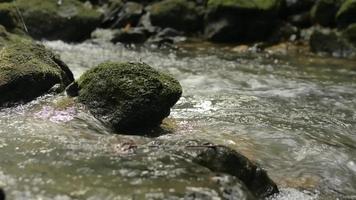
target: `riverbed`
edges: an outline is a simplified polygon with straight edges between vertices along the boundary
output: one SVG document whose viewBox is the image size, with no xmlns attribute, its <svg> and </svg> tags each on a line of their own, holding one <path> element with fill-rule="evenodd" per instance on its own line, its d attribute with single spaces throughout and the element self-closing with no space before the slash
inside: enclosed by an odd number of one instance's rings
<svg viewBox="0 0 356 200">
<path fill-rule="evenodd" d="M 356 199 L 356 60 L 323 57 L 307 54 L 283 54 L 251 51 L 239 53 L 214 45 L 197 45 L 197 48 L 159 49 L 148 46 L 140 47 L 117 45 L 101 41 L 90 41 L 79 44 L 70 44 L 59 41 L 44 41 L 44 45 L 58 53 L 77 78 L 85 71 L 104 61 L 119 61 L 144 62 L 159 70 L 169 73 L 179 80 L 183 88 L 183 96 L 173 109 L 169 118 L 165 120 L 161 130 L 157 130 L 157 137 L 167 140 L 180 138 L 205 139 L 214 143 L 228 146 L 240 152 L 263 167 L 280 188 L 281 193 L 271 199 L 280 200 L 289 199 Z M 0 110 L 0 187 L 4 187 L 10 199 L 165 199 L 169 197 L 183 198 L 188 192 L 196 192 L 212 199 L 222 198 L 220 189 L 210 181 L 215 175 L 207 170 L 168 155 L 162 160 L 162 152 L 137 155 L 131 155 L 130 146 L 143 146 L 156 138 L 137 136 L 127 136 L 114 133 L 91 115 L 86 109 L 64 94 L 46 95 L 26 104 Z"/>
</svg>

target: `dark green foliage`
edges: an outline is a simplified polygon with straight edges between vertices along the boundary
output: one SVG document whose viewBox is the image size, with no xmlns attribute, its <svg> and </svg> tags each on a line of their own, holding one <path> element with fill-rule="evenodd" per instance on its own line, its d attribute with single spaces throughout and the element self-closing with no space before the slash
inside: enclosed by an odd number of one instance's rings
<svg viewBox="0 0 356 200">
<path fill-rule="evenodd" d="M 340 28 L 346 28 L 349 24 L 356 23 L 356 0 L 346 0 L 341 6 L 336 16 L 337 23 Z"/>
<path fill-rule="evenodd" d="M 320 0 L 316 2 L 311 11 L 311 18 L 313 22 L 319 24 L 323 26 L 334 26 L 335 24 L 335 20 L 336 14 L 340 6 L 340 0 Z"/>
</svg>

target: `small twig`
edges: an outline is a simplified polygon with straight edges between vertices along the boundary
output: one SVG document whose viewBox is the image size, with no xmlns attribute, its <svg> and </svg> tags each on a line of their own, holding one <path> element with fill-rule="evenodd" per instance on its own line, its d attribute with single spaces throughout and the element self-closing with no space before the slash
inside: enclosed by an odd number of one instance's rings
<svg viewBox="0 0 356 200">
<path fill-rule="evenodd" d="M 23 18 L 21 13 L 16 4 L 18 3 L 15 1 L 14 2 L 14 6 L 16 10 L 17 14 L 19 17 L 23 26 L 24 30 L 28 33 L 28 30 Z"/>
</svg>

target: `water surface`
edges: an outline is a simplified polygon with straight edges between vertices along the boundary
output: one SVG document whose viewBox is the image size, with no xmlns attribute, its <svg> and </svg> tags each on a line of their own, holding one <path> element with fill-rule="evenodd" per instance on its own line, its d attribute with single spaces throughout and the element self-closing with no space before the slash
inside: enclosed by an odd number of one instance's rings
<svg viewBox="0 0 356 200">
<path fill-rule="evenodd" d="M 170 73 L 180 81 L 184 89 L 183 96 L 173 109 L 170 117 L 165 122 L 166 135 L 159 137 L 165 140 L 184 138 L 204 138 L 214 143 L 226 145 L 239 151 L 265 168 L 281 189 L 281 194 L 272 198 L 277 200 L 292 199 L 315 199 L 356 198 L 356 61 L 319 57 L 307 55 L 273 55 L 266 53 L 238 53 L 211 46 L 192 49 L 168 50 L 162 51 L 148 47 L 132 48 L 100 42 L 87 42 L 80 44 L 67 44 L 60 41 L 43 42 L 49 48 L 53 49 L 66 62 L 77 77 L 90 68 L 104 61 L 136 61 L 148 63 L 155 68 Z M 29 103 L 0 111 L 0 186 L 5 188 L 10 199 L 175 199 L 183 197 L 199 197 L 203 199 L 221 199 L 224 195 L 221 185 L 234 187 L 240 183 L 232 177 L 215 174 L 182 158 L 160 151 L 148 150 L 134 155 L 130 150 L 130 144 L 143 147 L 155 138 L 132 136 L 126 136 L 114 134 L 97 120 L 82 106 L 77 104 L 71 99 L 62 94 L 55 96 L 47 95 Z M 244 191 L 239 189 L 236 195 L 244 199 Z"/>
</svg>

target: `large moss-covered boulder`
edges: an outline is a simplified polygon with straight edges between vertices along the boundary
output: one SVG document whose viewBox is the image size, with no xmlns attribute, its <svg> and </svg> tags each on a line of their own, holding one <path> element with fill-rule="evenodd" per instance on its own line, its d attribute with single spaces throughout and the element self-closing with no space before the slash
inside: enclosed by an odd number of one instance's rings
<svg viewBox="0 0 356 200">
<path fill-rule="evenodd" d="M 311 18 L 314 23 L 329 27 L 335 25 L 335 20 L 336 14 L 341 4 L 341 1 L 343 0 L 318 0 L 315 4 L 311 10 Z"/>
<path fill-rule="evenodd" d="M 41 44 L 37 44 L 27 38 L 23 38 L 9 33 L 0 31 L 0 106 L 10 105 L 16 103 L 29 101 L 49 91 L 54 86 L 59 86 L 56 91 L 64 90 L 65 86 L 66 86 L 73 81 L 73 75 L 67 66 L 54 54 L 48 50 Z"/>
<path fill-rule="evenodd" d="M 345 0 L 343 4 L 341 6 L 336 15 L 336 17 L 337 25 L 341 28 L 346 28 L 349 24 L 356 23 L 356 0 Z"/>
<path fill-rule="evenodd" d="M 118 131 L 124 131 L 128 133 L 138 129 L 145 129 L 154 127 L 160 124 L 162 120 L 170 114 L 170 108 L 177 102 L 181 95 L 182 91 L 181 87 L 178 81 L 168 75 L 162 73 L 157 71 L 148 65 L 143 63 L 112 63 L 104 63 L 84 73 L 77 82 L 79 89 L 79 93 L 78 100 L 87 106 L 93 115 L 110 125 L 114 129 Z"/>
<path fill-rule="evenodd" d="M 180 139 L 170 139 L 169 141 L 160 139 L 154 141 L 148 144 L 151 146 L 163 148 L 167 152 L 178 155 L 187 159 L 195 163 L 205 167 L 216 173 L 223 173 L 231 175 L 238 178 L 249 190 L 258 199 L 262 199 L 279 192 L 277 186 L 269 176 L 266 171 L 243 155 L 236 151 L 225 146 L 216 145 L 204 140 Z"/>
<path fill-rule="evenodd" d="M 247 1 L 243 0 L 208 0 L 208 9 L 206 17 L 206 21 L 205 34 L 208 39 L 219 42 L 245 42 L 263 40 L 268 38 L 278 24 L 278 15 L 282 4 L 282 0 L 251 0 Z"/>
<path fill-rule="evenodd" d="M 185 0 L 164 0 L 153 4 L 148 8 L 152 25 L 161 27 L 165 28 L 168 27 L 176 29 L 180 31 L 190 32 L 199 31 L 202 27 L 203 14 L 201 9 L 193 1 Z"/>
<path fill-rule="evenodd" d="M 80 41 L 89 37 L 91 32 L 100 24 L 101 14 L 93 9 L 87 7 L 81 2 L 77 0 L 65 0 L 61 1 L 53 0 L 18 0 L 13 2 L 0 4 L 0 16 L 6 16 L 0 22 L 7 27 L 13 28 L 16 27 L 26 30 L 27 29 L 30 35 L 37 39 L 43 39 L 43 38 L 51 40 L 59 39 L 67 41 Z"/>
</svg>

